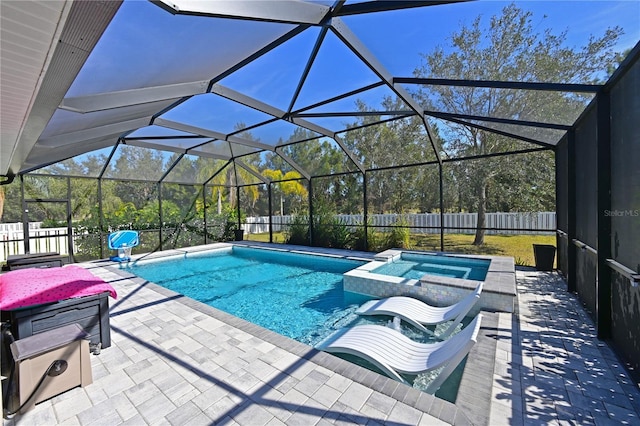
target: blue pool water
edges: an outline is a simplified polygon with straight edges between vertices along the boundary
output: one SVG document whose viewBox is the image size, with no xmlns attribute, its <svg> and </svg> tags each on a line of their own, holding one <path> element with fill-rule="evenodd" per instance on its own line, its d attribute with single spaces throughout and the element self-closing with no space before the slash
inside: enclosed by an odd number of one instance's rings
<svg viewBox="0 0 640 426">
<path fill-rule="evenodd" d="M 158 262 L 136 263 L 125 268 L 135 275 L 288 337 L 310 345 L 315 344 L 333 330 L 346 325 L 357 317 L 353 313 L 357 307 L 371 298 L 343 291 L 342 274 L 363 264 L 359 261 L 240 247 L 231 249 L 216 250 Z"/>
<path fill-rule="evenodd" d="M 439 255 L 402 253 L 400 259 L 393 261 L 371 271 L 371 272 L 379 274 L 412 279 L 420 279 L 426 274 L 454 278 L 484 281 L 490 264 L 490 260 L 471 258 L 467 258 Z"/>
</svg>

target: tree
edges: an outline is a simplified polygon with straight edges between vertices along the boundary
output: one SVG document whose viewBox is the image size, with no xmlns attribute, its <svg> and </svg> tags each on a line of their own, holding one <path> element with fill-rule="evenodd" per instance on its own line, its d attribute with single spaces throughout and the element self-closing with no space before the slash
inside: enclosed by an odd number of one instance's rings
<svg viewBox="0 0 640 426">
<path fill-rule="evenodd" d="M 423 167 L 410 167 L 375 172 L 375 168 L 406 165 L 435 160 L 433 149 L 425 132 L 422 120 L 416 117 L 405 118 L 373 125 L 384 118 L 382 114 L 365 116 L 350 125 L 351 130 L 344 135 L 345 144 L 366 168 L 373 171 L 367 174 L 367 187 L 369 212 L 376 213 L 401 212 L 418 208 L 418 195 L 421 191 L 416 187 L 424 171 Z M 385 97 L 379 110 L 386 111 L 408 109 L 398 98 Z M 373 112 L 377 110 L 360 100 L 356 102 L 356 109 L 361 112 Z"/>
<path fill-rule="evenodd" d="M 608 29 L 598 38 L 591 36 L 587 44 L 579 48 L 566 47 L 566 31 L 556 35 L 547 30 L 537 33 L 532 21 L 532 14 L 512 4 L 503 8 L 501 15 L 491 17 L 488 29 L 484 31 L 480 16 L 469 26 L 465 26 L 451 35 L 451 44 L 446 50 L 441 47 L 428 54 L 423 54 L 423 63 L 414 72 L 414 76 L 460 79 L 578 83 L 597 82 L 616 56 L 613 47 L 621 33 L 621 28 Z M 576 93 L 516 90 L 489 88 L 446 86 L 430 86 L 417 94 L 426 109 L 464 114 L 572 124 L 590 97 Z M 506 176 L 514 170 L 526 170 L 528 174 L 519 178 L 518 182 L 536 178 L 536 167 L 527 156 L 508 156 L 485 161 L 460 162 L 456 169 L 459 181 L 469 183 L 478 215 L 478 224 L 474 244 L 479 245 L 484 243 L 485 215 L 494 184 L 507 181 Z M 445 136 L 448 140 L 444 148 L 457 158 L 503 152 L 526 146 L 521 142 L 469 126 L 453 123 Z M 552 174 L 538 177 L 545 183 L 554 178 Z M 550 156 L 535 161 L 554 161 Z M 539 137 L 543 129 L 537 129 Z"/>
<path fill-rule="evenodd" d="M 627 56 L 628 56 L 632 49 L 630 48 L 629 48 L 624 51 L 616 54 L 612 61 L 607 67 L 607 78 L 611 76 L 617 69 L 622 63 Z"/>
<path fill-rule="evenodd" d="M 275 183 L 276 195 L 280 197 L 279 209 L 278 210 L 280 215 L 285 215 L 284 202 L 285 197 L 291 197 L 290 200 L 289 212 L 298 211 L 301 205 L 306 199 L 308 196 L 308 192 L 305 186 L 300 183 L 302 177 L 297 171 L 290 171 L 284 174 L 283 174 L 281 170 L 266 169 L 262 173 L 265 177 Z"/>
<path fill-rule="evenodd" d="M 346 155 L 341 149 L 325 138 L 318 138 L 314 132 L 298 126 L 286 141 L 280 140 L 278 145 L 284 144 L 282 151 L 302 169 L 312 176 L 324 176 L 348 170 Z M 323 194 L 334 201 L 339 197 L 336 187 L 330 184 L 326 179 L 321 178 L 313 180 L 314 192 Z M 298 205 L 296 210 L 301 210 L 306 204 L 307 189 L 302 190 L 298 185 L 304 188 L 305 184 L 298 180 L 293 185 L 290 194 L 297 195 L 291 200 Z M 266 157 L 265 165 L 268 169 L 284 171 L 293 168 L 275 153 Z M 284 173 L 283 179 L 287 179 L 291 176 L 297 179 L 303 178 L 298 171 L 290 170 Z"/>
<path fill-rule="evenodd" d="M 113 167 L 106 173 L 107 177 L 117 179 L 122 179 L 114 189 L 116 195 L 124 202 L 132 202 L 137 209 L 143 208 L 146 204 L 157 200 L 157 182 L 167 167 L 162 153 L 154 150 L 132 146 L 122 145 L 119 149 L 119 155 L 113 164 Z M 139 179 L 139 182 L 126 180 L 128 179 Z"/>
</svg>

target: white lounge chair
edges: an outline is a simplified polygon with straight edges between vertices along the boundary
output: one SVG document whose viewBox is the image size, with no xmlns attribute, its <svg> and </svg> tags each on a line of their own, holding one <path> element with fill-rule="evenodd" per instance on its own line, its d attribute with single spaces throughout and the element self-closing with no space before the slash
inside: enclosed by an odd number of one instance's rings
<svg viewBox="0 0 640 426">
<path fill-rule="evenodd" d="M 445 331 L 436 336 L 445 340 L 455 329 L 472 308 L 479 298 L 484 284 L 480 282 L 474 291 L 455 304 L 447 307 L 436 307 L 411 297 L 401 296 L 395 296 L 380 300 L 373 300 L 365 303 L 355 312 L 360 315 L 386 315 L 398 317 L 411 324 L 422 331 L 435 335 L 435 333 L 423 325 L 435 325 L 449 321 L 453 321 Z"/>
<path fill-rule="evenodd" d="M 437 369 L 444 366 L 435 379 L 430 383 L 425 391 L 432 394 L 436 392 L 451 373 L 468 353 L 477 340 L 477 336 L 480 328 L 482 315 L 480 313 L 467 327 L 447 340 L 433 343 L 421 343 L 413 341 L 399 332 L 388 327 L 377 325 L 362 325 L 339 330 L 318 344 L 316 348 L 327 352 L 350 354 L 365 359 L 377 367 L 390 377 L 404 383 L 408 382 L 399 374 L 415 375 Z"/>
</svg>

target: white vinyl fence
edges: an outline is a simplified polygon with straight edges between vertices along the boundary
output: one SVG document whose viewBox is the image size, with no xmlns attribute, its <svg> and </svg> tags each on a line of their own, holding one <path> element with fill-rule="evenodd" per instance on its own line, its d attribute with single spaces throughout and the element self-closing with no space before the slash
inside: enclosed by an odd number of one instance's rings
<svg viewBox="0 0 640 426">
<path fill-rule="evenodd" d="M 58 228 L 40 228 L 40 223 L 29 223 L 30 247 L 30 253 L 58 252 L 62 255 L 68 255 L 68 240 L 66 227 Z M 0 263 L 5 262 L 9 255 L 16 255 L 25 253 L 23 229 L 22 223 L 9 223 L 7 224 L 0 224 Z"/>
<path fill-rule="evenodd" d="M 547 232 L 528 231 L 531 229 L 537 229 L 555 233 L 556 227 L 556 212 L 538 212 L 534 213 L 486 213 L 486 228 L 492 228 L 511 229 L 495 231 L 489 229 L 486 234 L 538 234 Z M 440 213 L 422 213 L 401 215 L 393 214 L 381 214 L 369 215 L 370 225 L 380 227 L 394 225 L 400 215 L 405 218 L 412 228 L 411 233 L 432 234 L 438 234 L 440 225 Z M 474 234 L 477 223 L 477 213 L 444 213 L 444 222 L 445 232 L 450 233 Z M 269 233 L 269 216 L 248 217 L 244 226 L 246 234 Z M 292 220 L 292 216 L 272 216 L 273 232 L 283 231 Z M 343 224 L 350 225 L 361 225 L 363 221 L 363 215 L 338 215 Z"/>
</svg>

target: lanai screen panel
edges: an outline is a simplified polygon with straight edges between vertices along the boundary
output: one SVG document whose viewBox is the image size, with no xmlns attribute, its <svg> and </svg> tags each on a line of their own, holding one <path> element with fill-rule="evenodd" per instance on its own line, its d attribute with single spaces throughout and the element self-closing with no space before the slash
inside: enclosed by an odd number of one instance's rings
<svg viewBox="0 0 640 426">
<path fill-rule="evenodd" d="M 317 27 L 309 27 L 291 39 L 276 47 L 267 54 L 256 59 L 220 81 L 220 84 L 284 111 L 288 110 L 293 102 L 297 89 L 314 46 L 321 30 Z"/>
<path fill-rule="evenodd" d="M 241 214 L 241 226 L 245 231 L 245 239 L 251 239 L 250 234 L 264 234 L 269 232 L 268 224 L 269 222 L 269 197 L 267 184 L 257 184 L 241 188 L 240 195 L 242 216 Z"/>
<path fill-rule="evenodd" d="M 71 176 L 97 178 L 105 167 L 107 160 L 113 149 L 110 145 L 109 147 L 83 154 L 51 165 L 37 170 L 34 174 L 52 175 Z"/>
<path fill-rule="evenodd" d="M 572 125 L 595 95 L 591 93 L 585 93 L 556 90 L 528 90 L 524 88 L 512 89 L 492 87 L 471 87 L 457 86 L 452 81 L 451 85 L 430 85 L 422 84 L 408 85 L 426 111 L 454 113 L 502 119 L 507 119 L 564 125 Z"/>
<path fill-rule="evenodd" d="M 377 116 L 382 119 L 394 118 L 404 114 L 409 115 L 415 113 L 387 86 L 380 82 L 370 85 L 364 85 L 350 92 L 339 93 L 335 99 L 328 99 L 324 102 L 313 105 L 294 111 L 295 115 L 303 118 L 308 121 L 327 128 L 335 132 L 339 132 L 362 123 L 364 115 L 358 115 L 358 113 L 367 114 L 378 112 Z"/>
<path fill-rule="evenodd" d="M 146 138 L 126 139 L 126 144 L 132 146 L 139 146 L 139 147 L 155 149 L 162 151 L 167 151 L 179 153 L 184 153 L 196 147 L 209 142 L 211 138 L 176 137 L 175 137 L 170 138 Z"/>
<path fill-rule="evenodd" d="M 598 141 L 597 136 L 598 132 L 597 119 L 597 104 L 596 102 L 577 126 L 575 140 L 576 145 L 575 152 L 576 187 L 576 238 L 582 242 L 593 248 L 598 249 L 598 204 L 597 147 Z M 577 249 L 576 257 L 577 291 L 585 303 L 587 308 L 592 314 L 596 312 L 597 294 L 597 255 L 586 249 Z"/>
<path fill-rule="evenodd" d="M 515 132 L 497 133 L 485 129 L 487 123 L 470 120 L 452 120 L 429 117 L 428 121 L 431 134 L 437 147 L 441 147 L 443 159 L 454 159 L 488 155 L 504 154 L 516 151 L 549 148 L 548 143 L 523 137 Z M 524 126 L 518 126 L 517 131 L 523 130 Z M 562 136 L 559 132 L 558 138 Z"/>
<path fill-rule="evenodd" d="M 168 169 L 168 168 L 175 158 L 173 153 L 134 146 L 123 145 L 119 145 L 104 174 L 104 178 L 109 178 L 123 180 L 135 180 L 157 182 Z"/>
<path fill-rule="evenodd" d="M 74 251 L 73 258 L 75 262 L 86 261 L 96 259 L 101 257 L 101 236 L 97 231 L 100 223 L 98 206 L 99 204 L 99 184 L 97 179 L 89 178 L 71 178 L 69 181 L 71 193 L 78 195 L 71 198 L 72 222 L 74 229 L 73 241 Z"/>
<path fill-rule="evenodd" d="M 161 118 L 172 121 L 207 130 L 218 132 L 226 135 L 234 132 L 244 127 L 258 124 L 273 118 L 271 115 L 265 113 L 212 93 L 207 93 L 194 96 L 161 115 Z"/>
<path fill-rule="evenodd" d="M 24 199 L 67 199 L 67 191 L 66 178 L 55 176 L 48 176 L 28 175 L 24 177 Z"/>
<path fill-rule="evenodd" d="M 258 165 L 261 174 L 271 181 L 279 181 L 292 178 L 293 175 L 296 178 L 301 178 L 300 170 L 298 170 L 280 156 L 274 152 L 269 151 L 251 156 L 251 162 Z"/>
<path fill-rule="evenodd" d="M 611 92 L 611 213 L 612 235 L 614 239 L 612 243 L 612 254 L 615 259 L 629 268 L 640 272 L 640 132 L 637 120 L 637 114 L 640 109 L 640 99 L 637 95 L 640 91 L 640 66 L 637 61 L 635 66 L 624 76 Z"/>
<path fill-rule="evenodd" d="M 263 143 L 273 147 L 277 145 L 305 140 L 322 136 L 322 134 L 282 120 L 278 120 L 252 129 L 248 131 L 252 138 L 252 139 Z"/>
<path fill-rule="evenodd" d="M 171 183 L 192 184 L 202 184 L 216 171 L 221 167 L 217 164 L 222 160 L 216 160 L 204 157 L 200 157 L 192 155 L 183 155 L 173 167 L 169 173 L 163 178 L 163 182 Z"/>
<path fill-rule="evenodd" d="M 67 96 L 78 96 L 90 94 L 205 80 L 209 79 L 229 69 L 251 54 L 275 40 L 293 28 L 291 24 L 257 22 L 193 16 L 173 15 L 149 2 L 125 1 L 93 51 L 68 93 Z M 209 48 L 215 43 L 215 49 Z"/>
<path fill-rule="evenodd" d="M 580 213 L 577 218 L 576 225 L 576 235 L 579 240 L 597 249 L 598 206 L 597 201 L 597 131 L 597 104 L 594 104 L 594 108 L 590 109 L 589 113 L 576 129 L 576 202 L 576 208 Z"/>
<path fill-rule="evenodd" d="M 632 67 L 611 91 L 611 200 L 612 258 L 639 274 L 640 270 L 640 189 L 640 133 L 638 125 L 638 113 L 640 109 L 640 99 L 637 95 L 640 90 L 640 61 L 636 61 Z M 617 347 L 635 371 L 640 371 L 640 338 L 640 308 L 640 288 L 632 286 L 628 279 L 616 272 L 612 272 L 612 332 Z"/>
<path fill-rule="evenodd" d="M 94 133 L 100 133 L 100 127 L 112 125 L 122 127 L 122 132 L 129 130 L 133 130 L 148 124 L 152 115 L 172 104 L 175 100 L 171 99 L 164 101 L 152 102 L 138 105 L 134 105 L 92 112 L 81 113 L 67 110 L 58 109 L 52 118 L 44 132 L 42 133 L 39 144 L 47 146 L 50 145 L 47 140 L 56 136 L 62 135 L 66 135 L 66 139 L 72 139 L 67 135 L 84 130 L 92 131 L 85 136 L 88 138 Z M 61 144 L 70 143 L 62 139 Z M 143 124 L 145 121 L 135 121 L 145 119 L 147 124 Z M 127 122 L 130 122 L 129 127 L 126 126 Z M 55 146 L 60 146 L 58 142 Z"/>
<path fill-rule="evenodd" d="M 556 145 L 561 138 L 565 135 L 569 127 L 565 129 L 556 129 L 532 126 L 505 123 L 501 123 L 479 120 L 461 120 L 470 122 L 470 124 L 498 132 L 502 134 L 513 135 L 513 138 L 521 141 L 521 149 L 525 149 L 535 147 L 535 145 L 544 146 L 551 146 Z"/>
<path fill-rule="evenodd" d="M 229 159 L 233 156 L 229 142 L 222 140 L 211 140 L 196 147 L 190 149 L 189 152 L 195 155 L 204 156 L 208 156 L 214 158 L 225 159 Z"/>
<path fill-rule="evenodd" d="M 409 85 L 414 87 L 414 93 L 425 110 L 425 114 L 432 117 L 448 120 L 452 126 L 458 126 L 463 122 L 480 129 L 491 130 L 539 145 L 555 145 L 579 116 L 595 94 L 561 91 L 513 89 L 427 85 Z"/>
<path fill-rule="evenodd" d="M 176 138 L 188 136 L 193 136 L 192 133 L 182 131 L 160 126 L 154 124 L 149 126 L 141 127 L 132 132 L 126 135 L 127 139 L 133 139 L 149 137 L 157 138 L 162 137 L 176 137 Z"/>
<path fill-rule="evenodd" d="M 402 119 L 397 119 L 379 124 L 368 125 L 366 117 L 358 121 L 364 126 L 339 134 L 346 146 L 367 169 L 372 169 L 422 163 L 437 160 L 434 151 L 421 119 L 415 117 Z M 371 121 L 375 123 L 379 120 L 375 118 Z"/>
<path fill-rule="evenodd" d="M 296 143 L 285 146 L 279 149 L 304 170 L 312 176 L 331 174 L 354 171 L 358 169 L 343 149 L 334 140 L 327 138 L 321 138 L 319 139 L 313 139 L 309 141 Z"/>
<path fill-rule="evenodd" d="M 183 185 L 168 183 L 163 183 L 161 187 L 162 195 L 163 244 L 176 248 L 199 245 L 204 243 L 203 220 L 203 212 L 202 205 L 197 202 L 201 200 L 201 193 L 202 187 L 194 185 Z"/>
<path fill-rule="evenodd" d="M 304 84 L 292 110 L 298 110 L 366 86 L 372 84 L 377 83 L 381 80 L 370 68 L 330 30 L 322 40 L 322 44 L 314 60 Z"/>
<path fill-rule="evenodd" d="M 567 234 L 569 230 L 569 217 L 568 213 L 569 197 L 573 197 L 574 194 L 569 194 L 569 163 L 568 138 L 564 137 L 557 145 L 556 154 L 556 207 L 557 229 Z M 568 236 L 560 233 L 557 238 L 558 260 L 558 267 L 566 276 L 568 272 L 568 252 L 569 248 L 572 243 L 568 240 Z"/>
</svg>

